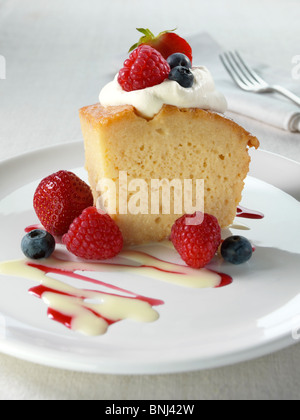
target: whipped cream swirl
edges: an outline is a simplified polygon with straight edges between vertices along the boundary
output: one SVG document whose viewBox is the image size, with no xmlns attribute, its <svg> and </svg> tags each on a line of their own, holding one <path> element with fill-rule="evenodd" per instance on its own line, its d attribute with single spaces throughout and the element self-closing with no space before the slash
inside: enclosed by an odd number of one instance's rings
<svg viewBox="0 0 300 420">
<path fill-rule="evenodd" d="M 199 108 L 213 111 L 223 113 L 227 110 L 227 103 L 225 97 L 221 93 L 216 90 L 214 81 L 212 76 L 206 67 L 197 67 L 192 69 L 194 76 L 194 85 L 190 88 L 184 88 L 176 82 L 167 79 L 162 83 L 158 85 L 144 89 L 128 92 L 124 91 L 118 82 L 118 75 L 115 76 L 114 80 L 106 85 L 101 91 L 99 97 L 100 103 L 105 106 L 133 105 L 140 114 L 147 118 L 153 118 L 160 110 L 164 104 L 176 106 L 180 108 Z"/>
</svg>

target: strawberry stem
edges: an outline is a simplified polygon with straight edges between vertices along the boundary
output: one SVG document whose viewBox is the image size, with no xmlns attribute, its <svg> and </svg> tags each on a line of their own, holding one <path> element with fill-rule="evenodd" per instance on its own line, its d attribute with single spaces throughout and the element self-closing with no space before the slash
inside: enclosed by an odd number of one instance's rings
<svg viewBox="0 0 300 420">
<path fill-rule="evenodd" d="M 149 29 L 141 28 L 136 28 L 137 30 L 138 31 L 144 35 L 139 39 L 139 41 L 132 46 L 129 50 L 129 53 L 138 47 L 142 44 L 159 38 L 163 35 L 167 33 L 173 32 L 178 28 L 176 28 L 172 30 L 168 30 L 160 32 L 155 38 L 155 36 Z"/>
<path fill-rule="evenodd" d="M 145 34 L 143 35 L 152 39 L 156 38 L 155 37 L 153 33 L 148 29 L 140 28 L 136 28 L 137 30 L 143 34 Z"/>
</svg>

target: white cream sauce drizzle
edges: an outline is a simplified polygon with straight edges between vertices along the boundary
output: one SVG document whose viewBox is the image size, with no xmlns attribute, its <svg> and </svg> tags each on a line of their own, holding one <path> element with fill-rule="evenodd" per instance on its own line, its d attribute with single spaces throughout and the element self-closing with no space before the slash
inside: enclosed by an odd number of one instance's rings
<svg viewBox="0 0 300 420">
<path fill-rule="evenodd" d="M 221 277 L 217 274 L 206 269 L 196 270 L 191 268 L 159 260 L 147 254 L 132 250 L 125 250 L 119 255 L 129 261 L 126 265 L 113 265 L 104 263 L 60 260 L 53 257 L 40 262 L 27 260 L 8 261 L 0 263 L 0 274 L 24 278 L 38 282 L 42 286 L 52 289 L 43 293 L 42 298 L 48 307 L 72 318 L 71 329 L 86 335 L 93 336 L 104 334 L 109 325 L 103 318 L 95 315 L 92 311 L 101 316 L 112 321 L 128 319 L 140 322 L 155 322 L 159 317 L 158 312 L 146 301 L 115 294 L 108 294 L 92 290 L 83 290 L 53 278 L 40 269 L 27 265 L 31 263 L 74 273 L 79 271 L 110 272 L 122 272 L 131 273 L 189 288 L 210 288 L 217 287 L 221 281 Z M 72 296 L 63 295 L 58 292 L 67 293 Z"/>
</svg>

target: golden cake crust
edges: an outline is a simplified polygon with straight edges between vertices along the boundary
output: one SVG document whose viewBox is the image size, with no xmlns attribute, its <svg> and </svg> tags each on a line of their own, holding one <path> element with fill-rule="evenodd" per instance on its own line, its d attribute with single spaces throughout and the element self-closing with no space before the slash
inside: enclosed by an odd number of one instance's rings
<svg viewBox="0 0 300 420">
<path fill-rule="evenodd" d="M 84 107 L 79 110 L 80 118 L 84 119 L 92 125 L 96 127 L 100 125 L 106 125 L 111 124 L 120 119 L 128 119 L 128 121 L 137 118 L 141 118 L 147 121 L 152 120 L 140 116 L 133 106 L 129 105 L 104 107 L 99 103 Z M 209 120 L 222 122 L 226 121 L 227 125 L 231 124 L 231 129 L 243 136 L 249 136 L 248 146 L 258 148 L 260 144 L 258 139 L 232 120 L 221 115 L 215 112 L 196 108 L 180 108 L 169 105 L 164 105 L 158 115 L 163 117 L 163 116 L 167 115 L 176 117 L 177 112 L 187 112 L 195 118 L 205 118 Z"/>
<path fill-rule="evenodd" d="M 134 107 L 130 106 L 131 105 L 108 107 L 103 107 L 99 103 L 84 107 L 79 110 L 80 117 L 84 119 L 94 126 L 98 126 L 99 124 L 103 125 L 111 123 L 118 119 L 123 118 L 132 113 L 134 113 Z"/>
</svg>

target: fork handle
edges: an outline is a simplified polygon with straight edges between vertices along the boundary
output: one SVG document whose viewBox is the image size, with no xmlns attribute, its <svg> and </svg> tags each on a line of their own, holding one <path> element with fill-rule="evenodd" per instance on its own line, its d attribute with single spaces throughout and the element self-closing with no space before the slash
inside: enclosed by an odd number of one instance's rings
<svg viewBox="0 0 300 420">
<path fill-rule="evenodd" d="M 272 90 L 276 92 L 281 94 L 286 97 L 292 101 L 297 105 L 300 106 L 300 99 L 298 96 L 291 92 L 287 89 L 277 85 L 273 85 L 275 86 L 272 86 Z"/>
</svg>

